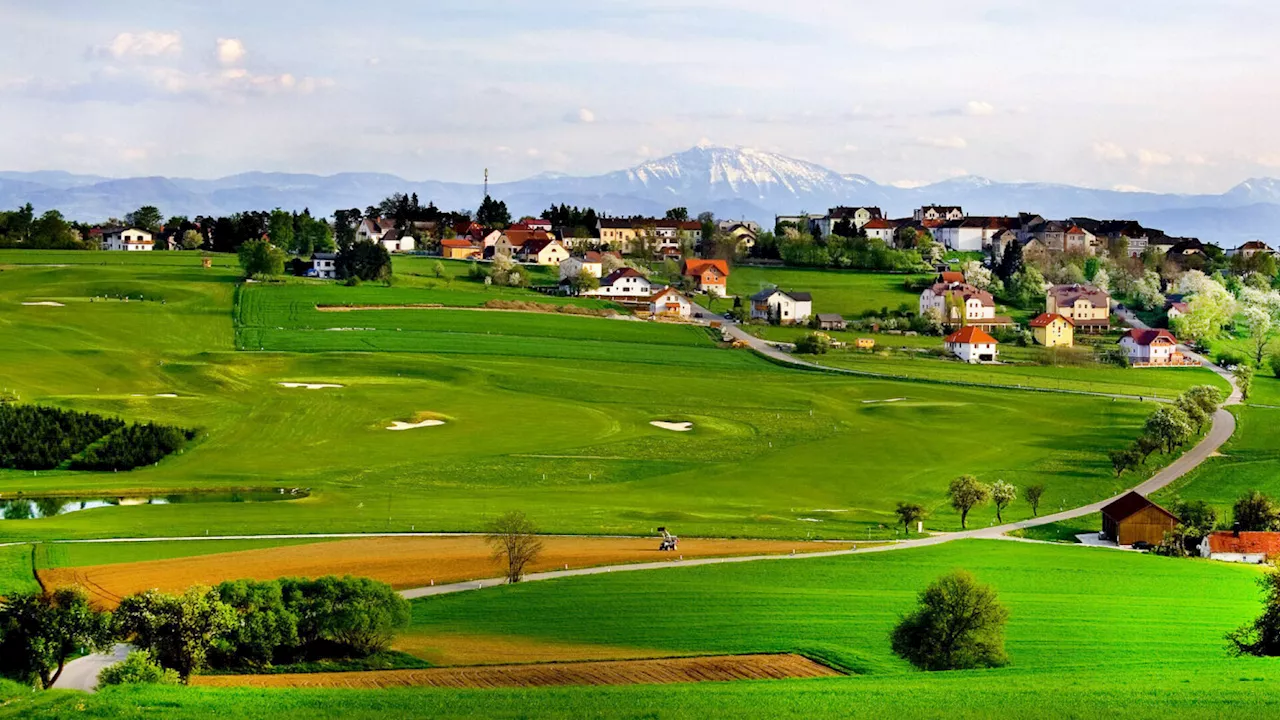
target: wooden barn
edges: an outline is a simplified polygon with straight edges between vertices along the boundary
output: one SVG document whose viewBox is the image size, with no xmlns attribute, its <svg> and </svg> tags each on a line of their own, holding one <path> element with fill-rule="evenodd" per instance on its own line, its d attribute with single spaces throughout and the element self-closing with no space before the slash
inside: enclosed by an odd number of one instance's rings
<svg viewBox="0 0 1280 720">
<path fill-rule="evenodd" d="M 1178 522 L 1176 516 L 1136 492 L 1129 492 L 1102 509 L 1102 533 L 1105 538 L 1115 541 L 1119 545 L 1131 545 L 1136 542 L 1145 542 L 1155 545 L 1163 541 L 1165 532 L 1172 531 Z"/>
</svg>

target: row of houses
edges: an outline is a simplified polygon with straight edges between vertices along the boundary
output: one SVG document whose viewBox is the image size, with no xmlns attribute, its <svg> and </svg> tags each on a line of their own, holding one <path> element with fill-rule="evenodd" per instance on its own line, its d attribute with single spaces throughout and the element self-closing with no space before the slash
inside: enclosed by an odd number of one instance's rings
<svg viewBox="0 0 1280 720">
<path fill-rule="evenodd" d="M 1179 347 L 1179 342 L 1167 329 L 1128 329 L 1117 342 L 1132 367 L 1165 367 L 1194 366 L 1200 364 L 1184 356 Z M 944 351 L 967 363 L 993 363 L 999 361 L 998 341 L 980 326 L 968 325 L 946 336 L 944 340 Z M 1030 325 L 1038 343 L 1049 347 L 1071 345 L 1072 322 L 1061 315 L 1046 313 L 1031 321 Z"/>
<path fill-rule="evenodd" d="M 775 221 L 779 226 L 786 223 L 824 237 L 836 232 L 842 223 L 847 223 L 850 228 L 892 246 L 899 246 L 899 237 L 903 230 L 927 231 L 936 241 L 950 250 L 970 252 L 986 251 L 998 258 L 1014 243 L 1026 251 L 1097 253 L 1123 237 L 1131 255 L 1138 256 L 1149 246 L 1175 257 L 1203 252 L 1203 245 L 1196 240 L 1172 237 L 1131 220 L 1097 220 L 1085 217 L 1074 217 L 1060 220 L 1048 219 L 1036 213 L 1020 213 L 1015 216 L 989 216 L 967 215 L 961 206 L 945 205 L 927 205 L 913 211 L 912 217 L 889 219 L 878 206 L 831 207 L 826 214 L 790 215 L 776 216 Z M 1275 252 L 1260 241 L 1251 241 L 1227 251 L 1227 255 Z"/>
</svg>

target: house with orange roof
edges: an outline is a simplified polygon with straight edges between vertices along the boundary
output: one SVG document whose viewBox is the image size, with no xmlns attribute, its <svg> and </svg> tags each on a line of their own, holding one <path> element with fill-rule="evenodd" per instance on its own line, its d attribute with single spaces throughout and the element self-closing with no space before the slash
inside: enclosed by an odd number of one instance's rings
<svg viewBox="0 0 1280 720">
<path fill-rule="evenodd" d="M 688 319 L 692 311 L 692 302 L 682 294 L 670 287 L 664 287 L 649 298 L 649 313 L 655 317 L 663 317 Z"/>
<path fill-rule="evenodd" d="M 1200 556 L 1221 561 L 1256 564 L 1264 564 L 1280 555 L 1280 532 L 1246 531 L 1215 531 L 1203 538 L 1199 547 Z"/>
<path fill-rule="evenodd" d="M 1074 323 L 1068 318 L 1056 313 L 1043 313 L 1031 321 L 1029 325 L 1036 342 L 1045 347 L 1072 347 L 1074 338 Z"/>
<path fill-rule="evenodd" d="M 945 337 L 945 350 L 965 362 L 970 363 L 979 363 L 996 362 L 998 355 L 998 341 L 982 329 L 976 326 L 966 326 Z"/>
<path fill-rule="evenodd" d="M 692 278 L 696 289 L 709 295 L 723 297 L 727 295 L 727 280 L 729 276 L 729 270 L 728 261 L 721 259 L 685 259 L 682 264 L 681 276 Z"/>
</svg>

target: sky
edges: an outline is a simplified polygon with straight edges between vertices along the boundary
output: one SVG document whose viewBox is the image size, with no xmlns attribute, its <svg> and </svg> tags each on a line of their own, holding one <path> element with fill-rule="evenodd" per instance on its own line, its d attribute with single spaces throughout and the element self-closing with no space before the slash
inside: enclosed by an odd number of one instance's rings
<svg viewBox="0 0 1280 720">
<path fill-rule="evenodd" d="M 1280 110 L 1280 55 L 1273 37 L 1280 15 L 1276 0 L 897 0 L 890 2 L 795 0 L 461 0 L 333 2 L 326 0 L 189 1 L 0 0 L 0 170 L 65 170 L 119 177 L 154 175 L 210 178 L 253 170 L 315 173 L 388 172 L 413 180 L 480 181 L 485 168 L 497 183 L 549 172 L 589 175 L 621 169 L 702 143 L 759 148 L 906 187 L 971 174 L 1002 181 L 1038 181 L 1167 192 L 1221 192 L 1249 177 L 1280 176 L 1280 149 L 1271 132 Z"/>
</svg>

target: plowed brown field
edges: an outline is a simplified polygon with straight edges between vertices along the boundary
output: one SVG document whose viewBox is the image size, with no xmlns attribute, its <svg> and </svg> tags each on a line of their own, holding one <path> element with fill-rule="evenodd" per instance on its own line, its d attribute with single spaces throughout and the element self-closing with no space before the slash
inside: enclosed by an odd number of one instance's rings
<svg viewBox="0 0 1280 720">
<path fill-rule="evenodd" d="M 284 576 L 362 575 L 383 581 L 399 589 L 499 576 L 501 572 L 482 536 L 453 537 L 366 538 L 140 562 L 41 570 L 40 577 L 47 587 L 78 585 L 87 589 L 98 601 L 113 607 L 122 596 L 153 588 L 176 593 L 197 584 L 213 585 L 228 579 L 272 579 Z M 570 537 L 545 537 L 545 550 L 530 572 L 559 569 L 684 558 L 824 551 L 847 548 L 847 544 L 781 541 L 682 539 L 679 553 L 658 552 L 658 539 Z"/>
<path fill-rule="evenodd" d="M 395 687 L 480 688 L 645 684 L 825 677 L 840 675 L 834 670 L 797 654 L 718 656 L 569 663 L 547 663 L 520 665 L 302 674 L 220 676 L 198 676 L 191 678 L 194 685 L 220 687 L 384 688 Z"/>
</svg>

